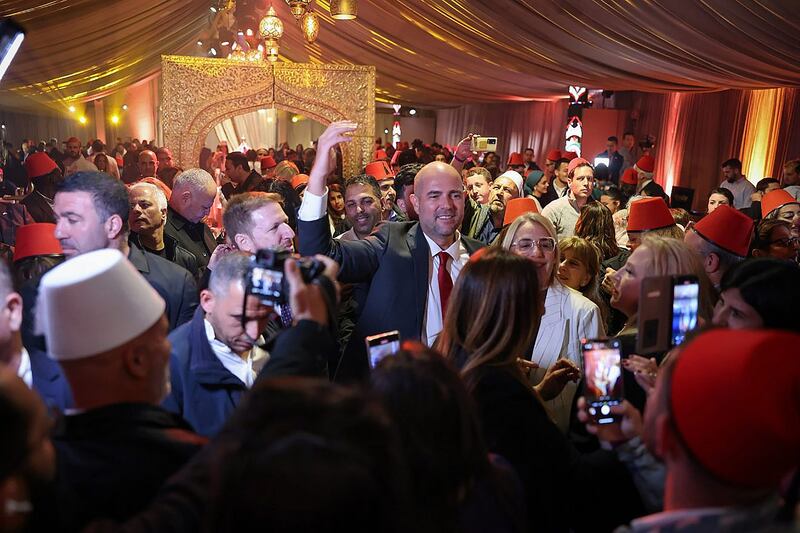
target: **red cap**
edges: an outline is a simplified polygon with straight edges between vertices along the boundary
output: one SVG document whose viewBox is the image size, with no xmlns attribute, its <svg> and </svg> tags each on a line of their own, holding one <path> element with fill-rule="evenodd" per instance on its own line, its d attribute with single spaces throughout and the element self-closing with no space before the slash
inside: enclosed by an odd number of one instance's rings
<svg viewBox="0 0 800 533">
<path fill-rule="evenodd" d="M 671 413 L 676 428 L 693 457 L 710 473 L 719 480 L 736 486 L 754 488 L 775 488 L 787 473 L 797 467 L 800 460 L 800 403 L 797 398 L 800 387 L 800 361 L 795 348 L 800 345 L 800 335 L 784 331 L 716 329 L 702 334 L 683 348 L 675 363 L 670 387 Z"/>
<path fill-rule="evenodd" d="M 155 177 L 146 177 L 141 179 L 136 183 L 140 182 L 149 183 L 159 188 L 164 194 L 168 202 L 171 198 L 172 191 L 169 186 L 159 179 Z"/>
<path fill-rule="evenodd" d="M 291 182 L 292 188 L 297 189 L 299 186 L 307 184 L 309 180 L 309 176 L 305 174 L 297 174 L 293 176 Z"/>
<path fill-rule="evenodd" d="M 278 165 L 277 164 L 275 160 L 272 156 L 265 156 L 260 159 L 261 168 L 264 169 L 271 169 Z"/>
<path fill-rule="evenodd" d="M 374 155 L 374 160 L 379 160 L 388 159 L 388 155 L 384 149 L 377 149 Z"/>
<path fill-rule="evenodd" d="M 365 170 L 365 174 L 372 176 L 378 181 L 382 181 L 390 178 L 394 178 L 394 174 L 386 161 L 376 161 L 368 164 Z"/>
<path fill-rule="evenodd" d="M 518 166 L 524 166 L 525 164 L 522 155 L 519 153 L 515 152 L 510 154 L 507 164 L 507 167 Z"/>
<path fill-rule="evenodd" d="M 576 158 L 578 157 L 577 153 L 572 151 L 562 151 L 561 154 L 562 158 L 565 158 L 571 161 Z"/>
<path fill-rule="evenodd" d="M 654 172 L 655 164 L 655 160 L 652 156 L 648 155 L 643 155 L 637 162 L 635 166 L 641 171 L 648 173 Z"/>
<path fill-rule="evenodd" d="M 653 230 L 665 228 L 675 225 L 675 223 L 671 213 L 665 201 L 660 197 L 651 197 L 638 200 L 632 203 L 629 210 L 627 231 L 634 232 Z"/>
<path fill-rule="evenodd" d="M 579 166 L 587 165 L 591 166 L 590 162 L 585 159 L 576 157 L 569 162 L 568 167 L 568 174 L 570 174 Z"/>
<path fill-rule="evenodd" d="M 57 225 L 50 223 L 33 223 L 18 227 L 16 233 L 16 240 L 13 258 L 14 262 L 24 258 L 40 255 L 59 255 L 64 253 L 60 244 L 54 233 Z"/>
<path fill-rule="evenodd" d="M 766 218 L 769 213 L 786 205 L 792 203 L 800 203 L 793 196 L 783 189 L 776 189 L 764 195 L 761 201 L 761 206 L 762 218 Z"/>
<path fill-rule="evenodd" d="M 694 230 L 707 241 L 729 252 L 741 257 L 747 257 L 754 228 L 754 221 L 749 217 L 728 205 L 721 205 L 693 226 Z"/>
<path fill-rule="evenodd" d="M 515 198 L 508 201 L 505 211 L 503 223 L 503 226 L 510 224 L 518 217 L 529 212 L 539 213 L 538 211 L 535 200 L 531 198 Z"/>
<path fill-rule="evenodd" d="M 562 155 L 561 151 L 553 149 L 548 152 L 546 158 L 547 160 L 555 162 L 561 159 Z"/>
<path fill-rule="evenodd" d="M 480 260 L 491 248 L 486 246 L 480 248 L 473 253 L 469 257 L 469 262 L 476 262 Z"/>
<path fill-rule="evenodd" d="M 635 168 L 631 167 L 626 169 L 623 174 L 621 178 L 621 183 L 627 184 L 634 185 L 638 184 L 638 175 Z"/>
<path fill-rule="evenodd" d="M 36 152 L 26 157 L 24 164 L 28 178 L 30 179 L 48 174 L 58 168 L 55 162 L 44 152 Z"/>
</svg>

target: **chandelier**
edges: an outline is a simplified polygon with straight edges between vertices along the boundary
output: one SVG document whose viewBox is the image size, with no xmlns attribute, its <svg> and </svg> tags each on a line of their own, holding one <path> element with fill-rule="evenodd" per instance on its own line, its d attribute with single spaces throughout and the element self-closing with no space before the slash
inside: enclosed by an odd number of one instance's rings
<svg viewBox="0 0 800 533">
<path fill-rule="evenodd" d="M 291 12 L 295 19 L 299 21 L 303 17 L 307 10 L 309 5 L 310 0 L 286 0 L 286 2 L 289 6 Z"/>
<path fill-rule="evenodd" d="M 310 10 L 304 14 L 300 22 L 303 34 L 308 43 L 313 43 L 316 41 L 320 28 L 320 24 L 318 15 Z"/>
<path fill-rule="evenodd" d="M 279 45 L 279 41 L 283 34 L 283 23 L 277 16 L 273 6 L 270 6 L 265 17 L 261 19 L 259 26 L 259 36 L 265 40 L 266 56 L 270 62 L 274 62 L 278 60 Z"/>
</svg>

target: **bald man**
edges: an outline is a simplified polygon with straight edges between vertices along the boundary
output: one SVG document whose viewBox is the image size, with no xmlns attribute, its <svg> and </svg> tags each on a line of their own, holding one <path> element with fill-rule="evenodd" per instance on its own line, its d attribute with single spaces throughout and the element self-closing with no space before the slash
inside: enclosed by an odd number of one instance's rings
<svg viewBox="0 0 800 533">
<path fill-rule="evenodd" d="M 138 154 L 138 166 L 141 178 L 150 177 L 156 177 L 157 171 L 159 167 L 159 162 L 155 153 L 150 150 L 144 150 Z"/>
<path fill-rule="evenodd" d="M 332 239 L 326 212 L 327 196 L 326 177 L 331 169 L 328 154 L 338 143 L 350 141 L 357 124 L 350 121 L 333 122 L 319 138 L 317 154 L 299 213 L 298 229 L 299 251 L 304 256 L 322 254 L 331 257 L 341 265 L 339 280 L 345 283 L 369 283 L 369 289 L 360 318 L 346 348 L 336 374 L 336 381 L 350 381 L 366 377 L 369 367 L 364 338 L 368 336 L 398 329 L 402 339 L 419 340 L 431 346 L 442 329 L 444 310 L 455 280 L 471 254 L 484 245 L 463 235 L 458 231 L 463 220 L 466 195 L 459 172 L 443 162 L 433 162 L 422 168 L 416 175 L 410 200 L 419 216 L 419 222 L 387 222 L 374 234 L 362 240 L 349 242 Z"/>
</svg>

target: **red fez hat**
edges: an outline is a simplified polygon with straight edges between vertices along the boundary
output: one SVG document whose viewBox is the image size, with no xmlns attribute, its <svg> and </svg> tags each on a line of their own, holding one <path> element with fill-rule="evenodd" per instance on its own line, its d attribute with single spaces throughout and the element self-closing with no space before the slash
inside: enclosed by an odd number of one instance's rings
<svg viewBox="0 0 800 533">
<path fill-rule="evenodd" d="M 142 182 L 151 184 L 159 188 L 164 194 L 168 202 L 171 198 L 172 191 L 169 186 L 159 179 L 154 177 L 146 177 L 137 181 L 136 183 Z"/>
<path fill-rule="evenodd" d="M 506 206 L 503 223 L 503 227 L 512 223 L 515 219 L 524 214 L 530 212 L 538 213 L 538 211 L 535 200 L 531 198 L 516 198 L 509 201 Z"/>
<path fill-rule="evenodd" d="M 633 167 L 629 167 L 629 168 L 625 170 L 621 178 L 621 183 L 627 184 L 634 185 L 638 184 L 638 176 L 636 171 Z"/>
<path fill-rule="evenodd" d="M 28 257 L 42 255 L 59 255 L 64 253 L 60 244 L 54 234 L 56 225 L 51 223 L 33 223 L 18 227 L 16 233 L 16 241 L 13 258 L 14 262 Z"/>
<path fill-rule="evenodd" d="M 379 149 L 375 152 L 374 157 L 374 159 L 377 160 L 388 159 L 388 155 L 384 149 Z"/>
<path fill-rule="evenodd" d="M 633 202 L 630 207 L 628 218 L 627 232 L 635 232 L 653 230 L 665 228 L 669 227 L 675 224 L 671 213 L 665 201 L 660 197 L 649 197 Z"/>
<path fill-rule="evenodd" d="M 797 396 L 800 385 L 800 359 L 795 351 L 800 344 L 800 335 L 778 330 L 724 330 L 710 331 L 699 336 L 683 348 L 675 363 L 670 387 L 671 413 L 676 429 L 693 457 L 713 476 L 726 483 L 749 488 L 775 488 L 787 473 L 797 467 L 800 447 L 800 403 Z M 742 391 L 758 391 L 752 395 Z"/>
<path fill-rule="evenodd" d="M 277 164 L 275 160 L 272 156 L 265 156 L 260 159 L 261 168 L 264 169 L 271 169 L 278 165 Z"/>
<path fill-rule="evenodd" d="M 48 174 L 58 168 L 55 162 L 44 152 L 37 152 L 28 156 L 25 161 L 24 164 L 28 178 L 30 179 Z"/>
<path fill-rule="evenodd" d="M 394 178 L 394 174 L 386 161 L 376 161 L 368 164 L 365 169 L 365 174 L 372 176 L 378 181 L 382 181 L 389 178 Z"/>
<path fill-rule="evenodd" d="M 783 189 L 776 189 L 763 196 L 761 203 L 762 218 L 766 218 L 769 213 L 786 205 L 792 203 L 800 203 L 793 196 Z"/>
<path fill-rule="evenodd" d="M 654 172 L 655 164 L 655 160 L 652 156 L 648 155 L 643 155 L 637 162 L 635 166 L 642 172 L 650 173 Z"/>
<path fill-rule="evenodd" d="M 565 158 L 571 161 L 576 158 L 578 157 L 577 153 L 572 151 L 562 151 L 561 154 L 562 158 Z"/>
<path fill-rule="evenodd" d="M 568 167 L 568 174 L 571 174 L 577 167 L 582 166 L 591 166 L 590 162 L 583 158 L 576 157 L 569 162 Z"/>
<path fill-rule="evenodd" d="M 491 248 L 486 246 L 480 248 L 473 253 L 469 257 L 469 262 L 476 262 L 480 260 Z"/>
<path fill-rule="evenodd" d="M 694 230 L 707 241 L 729 252 L 741 257 L 747 257 L 754 227 L 754 223 L 752 219 L 739 211 L 726 205 L 721 205 L 693 226 Z"/>
<path fill-rule="evenodd" d="M 508 167 L 515 166 L 522 166 L 525 164 L 522 155 L 519 153 L 515 152 L 510 154 L 507 164 Z"/>
<path fill-rule="evenodd" d="M 305 174 L 297 174 L 293 176 L 291 182 L 292 188 L 297 189 L 299 186 L 307 184 L 309 180 L 309 176 Z"/>
<path fill-rule="evenodd" d="M 561 159 L 562 155 L 561 151 L 553 149 L 548 152 L 546 158 L 547 160 L 555 162 Z"/>
</svg>

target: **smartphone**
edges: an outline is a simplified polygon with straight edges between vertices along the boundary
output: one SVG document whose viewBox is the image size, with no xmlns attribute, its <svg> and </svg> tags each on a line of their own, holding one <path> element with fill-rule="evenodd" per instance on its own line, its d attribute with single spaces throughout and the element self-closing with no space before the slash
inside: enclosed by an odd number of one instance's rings
<svg viewBox="0 0 800 533">
<path fill-rule="evenodd" d="M 596 157 L 594 160 L 593 166 L 596 167 L 601 164 L 606 166 L 607 167 L 609 166 L 610 162 L 610 158 L 606 157 Z"/>
<path fill-rule="evenodd" d="M 370 368 L 374 368 L 382 359 L 395 353 L 400 350 L 400 338 L 399 331 L 396 330 L 366 337 L 365 339 L 369 361 Z"/>
<path fill-rule="evenodd" d="M 498 141 L 497 137 L 492 137 L 474 136 L 471 140 L 471 151 L 476 152 L 492 152 L 496 151 L 497 147 Z"/>
<path fill-rule="evenodd" d="M 660 355 L 681 344 L 688 333 L 697 327 L 700 291 L 698 277 L 691 275 L 683 276 L 661 276 L 649 277 L 642 280 L 638 318 L 637 353 L 644 355 Z"/>
<path fill-rule="evenodd" d="M 584 339 L 582 343 L 582 351 L 584 366 L 584 393 L 588 406 L 588 412 L 597 424 L 609 424 L 619 421 L 619 416 L 611 413 L 611 407 L 620 403 L 623 399 L 623 382 L 620 347 L 620 341 L 616 339 L 596 339 L 588 340 Z"/>
</svg>

